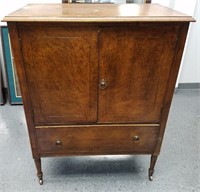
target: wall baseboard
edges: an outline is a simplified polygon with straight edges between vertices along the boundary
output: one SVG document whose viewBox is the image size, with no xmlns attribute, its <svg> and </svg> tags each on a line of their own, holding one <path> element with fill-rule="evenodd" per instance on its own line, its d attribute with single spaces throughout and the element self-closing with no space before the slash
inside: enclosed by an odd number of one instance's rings
<svg viewBox="0 0 200 192">
<path fill-rule="evenodd" d="M 179 89 L 200 89 L 200 83 L 179 83 L 178 88 Z"/>
</svg>

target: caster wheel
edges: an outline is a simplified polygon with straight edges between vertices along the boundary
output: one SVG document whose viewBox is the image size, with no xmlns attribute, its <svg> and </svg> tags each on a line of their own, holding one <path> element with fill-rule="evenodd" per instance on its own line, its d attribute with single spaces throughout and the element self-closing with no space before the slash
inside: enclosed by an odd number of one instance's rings
<svg viewBox="0 0 200 192">
<path fill-rule="evenodd" d="M 153 181 L 153 176 L 149 176 L 149 180 L 152 181 Z"/>
<path fill-rule="evenodd" d="M 41 185 L 43 184 L 43 180 L 41 178 L 39 181 L 40 186 Z"/>
</svg>

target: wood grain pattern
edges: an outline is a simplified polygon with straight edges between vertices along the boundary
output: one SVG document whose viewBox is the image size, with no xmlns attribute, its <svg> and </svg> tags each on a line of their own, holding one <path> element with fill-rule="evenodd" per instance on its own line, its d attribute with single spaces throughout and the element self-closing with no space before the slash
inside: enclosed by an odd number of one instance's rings
<svg viewBox="0 0 200 192">
<path fill-rule="evenodd" d="M 107 88 L 99 91 L 99 113 L 98 122 L 159 122 L 161 110 L 163 103 L 172 65 L 173 65 L 179 31 L 179 25 L 162 25 L 158 26 L 144 26 L 139 28 L 135 27 L 131 28 L 104 28 L 101 30 L 100 43 L 100 79 L 105 79 L 107 82 Z"/>
<path fill-rule="evenodd" d="M 19 28 L 21 38 L 25 69 L 29 87 L 30 89 L 30 96 L 33 106 L 35 125 L 44 124 L 58 124 L 84 122 L 84 123 L 97 121 L 97 99 L 98 63 L 96 62 L 98 58 L 97 42 L 98 30 L 95 28 L 64 28 L 66 27 L 54 28 L 44 26 L 41 28 L 37 27 L 28 27 L 21 25 Z"/>
<path fill-rule="evenodd" d="M 158 127 L 142 127 L 120 126 L 122 127 L 112 125 L 112 126 L 100 126 L 94 126 L 70 127 L 70 126 L 63 128 L 50 128 L 48 129 L 44 128 L 40 128 L 36 129 L 39 149 L 39 153 L 43 154 L 48 156 L 48 153 L 53 154 L 59 155 L 66 154 L 72 155 L 79 154 L 113 154 L 146 153 L 152 153 L 154 149 L 156 143 L 158 131 Z M 139 136 L 139 141 L 134 141 L 133 138 L 135 136 Z M 61 141 L 61 145 L 56 145 L 57 140 Z"/>
<path fill-rule="evenodd" d="M 5 17 L 3 20 L 8 22 L 11 21 L 26 21 L 33 22 L 37 21 L 48 22 L 94 22 L 131 22 L 135 21 L 136 22 L 140 21 L 147 22 L 169 22 L 167 21 L 175 22 L 173 21 L 180 22 L 185 22 L 196 21 L 192 17 L 181 13 L 163 6 L 156 4 L 30 4 Z"/>
</svg>

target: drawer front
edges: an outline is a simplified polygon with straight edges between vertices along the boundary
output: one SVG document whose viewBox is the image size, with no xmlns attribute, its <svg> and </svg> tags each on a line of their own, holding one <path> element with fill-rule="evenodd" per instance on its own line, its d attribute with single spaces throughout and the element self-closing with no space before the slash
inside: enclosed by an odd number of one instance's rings
<svg viewBox="0 0 200 192">
<path fill-rule="evenodd" d="M 58 127 L 44 127 L 36 128 L 36 132 L 38 141 L 38 145 L 39 153 L 45 156 L 45 154 L 54 155 L 62 155 L 67 154 L 71 155 L 86 154 L 120 154 L 137 153 L 139 154 L 152 153 L 155 147 L 158 135 L 158 126 L 121 126 L 109 126 L 70 126 L 66 127 L 62 126 Z"/>
</svg>

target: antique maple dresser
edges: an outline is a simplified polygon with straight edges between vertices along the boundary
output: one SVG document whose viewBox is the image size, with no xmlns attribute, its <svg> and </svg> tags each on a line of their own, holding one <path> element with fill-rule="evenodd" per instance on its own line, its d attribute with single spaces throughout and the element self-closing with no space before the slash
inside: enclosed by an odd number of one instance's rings
<svg viewBox="0 0 200 192">
<path fill-rule="evenodd" d="M 41 157 L 46 157 L 72 155 L 95 155 L 118 154 L 151 154 L 149 173 L 149 179 L 152 180 L 155 164 L 160 151 L 175 84 L 187 34 L 189 23 L 195 20 L 191 17 L 156 4 L 30 4 L 5 17 L 3 21 L 6 21 L 8 25 L 12 48 L 19 78 L 32 151 L 40 184 L 44 183 L 41 167 Z"/>
</svg>

